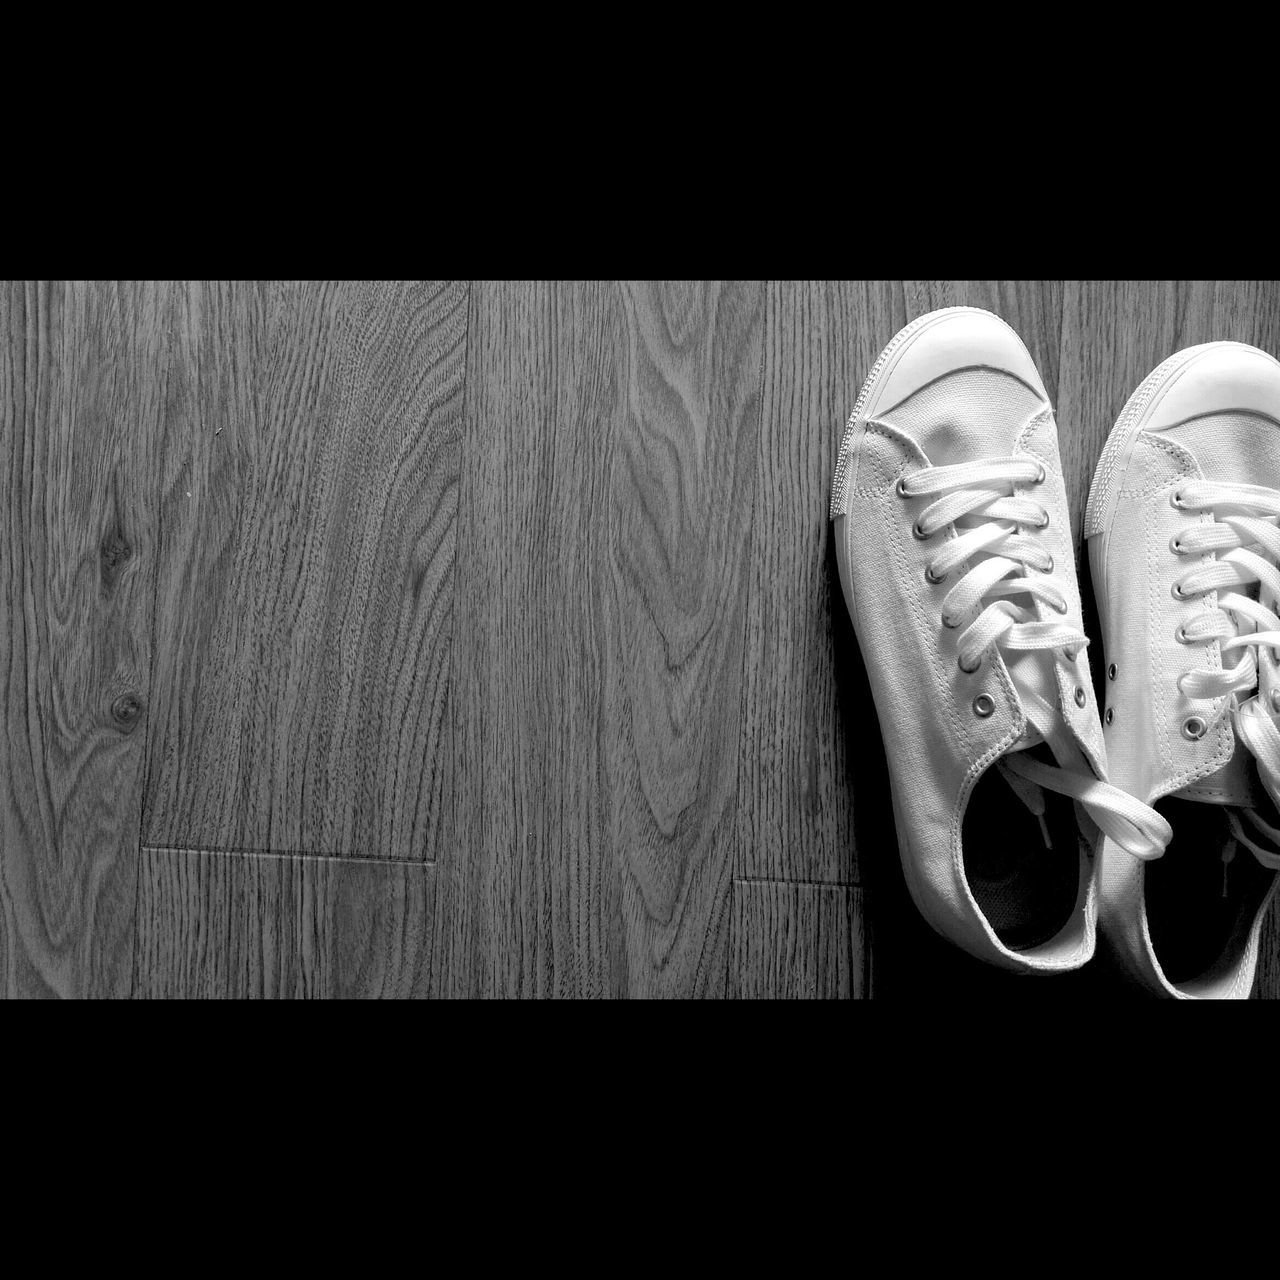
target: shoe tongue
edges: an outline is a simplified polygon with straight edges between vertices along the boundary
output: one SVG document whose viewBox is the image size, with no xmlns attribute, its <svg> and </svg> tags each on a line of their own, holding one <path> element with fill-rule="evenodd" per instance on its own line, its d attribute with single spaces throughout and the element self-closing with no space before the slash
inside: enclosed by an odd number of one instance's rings
<svg viewBox="0 0 1280 1280">
<path fill-rule="evenodd" d="M 982 458 L 1011 456 L 1018 435 L 1029 419 L 1044 403 L 1040 396 L 1013 376 L 994 369 L 974 368 L 954 372 L 927 385 L 896 406 L 878 415 L 912 438 L 935 467 L 969 462 Z"/>
<path fill-rule="evenodd" d="M 1008 670 L 1025 714 L 1025 728 L 1022 736 L 1008 748 L 1007 754 L 1029 749 L 1047 741 L 1056 758 L 1059 754 L 1054 741 L 1061 738 L 1061 728 L 1054 724 L 1061 715 L 1057 705 L 1059 694 L 1052 651 L 1038 650 L 1005 655 Z M 1059 765 L 1066 763 L 1058 758 Z"/>
<path fill-rule="evenodd" d="M 878 414 L 916 442 L 932 465 L 941 466 L 1014 455 L 1019 435 L 1036 414 L 1047 407 L 1043 397 L 1017 378 L 1001 370 L 977 367 L 955 371 L 921 388 L 899 404 Z M 1059 764 L 1066 767 L 1070 733 L 1060 712 L 1055 658 L 1051 651 L 1028 651 L 1005 654 L 1008 669 L 1027 717 L 1024 733 L 1005 754 L 1031 749 L 1046 741 Z M 1018 598 L 1017 603 L 1030 604 L 1028 600 Z"/>
<path fill-rule="evenodd" d="M 1046 405 L 1041 396 L 1017 378 L 1001 370 L 977 367 L 956 371 L 927 384 L 899 404 L 878 414 L 916 442 L 932 466 L 942 466 L 1013 455 L 1018 438 L 1030 419 Z M 1006 656 L 1007 666 L 1027 715 L 1025 734 L 1009 748 L 1010 752 L 1025 750 L 1053 737 L 1052 718 L 1059 715 L 1053 655 L 1046 651 L 1030 651 Z"/>
</svg>

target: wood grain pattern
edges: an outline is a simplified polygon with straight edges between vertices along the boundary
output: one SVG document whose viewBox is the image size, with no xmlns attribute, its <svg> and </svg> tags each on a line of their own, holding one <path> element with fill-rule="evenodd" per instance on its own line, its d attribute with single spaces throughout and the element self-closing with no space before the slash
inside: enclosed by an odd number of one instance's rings
<svg viewBox="0 0 1280 1280">
<path fill-rule="evenodd" d="M 884 998 L 924 1002 L 1103 1002 L 1140 999 L 1101 955 L 1081 973 L 1034 981 L 971 960 L 928 929 L 902 884 L 879 725 L 838 583 L 825 509 L 840 429 L 878 352 L 910 319 L 942 305 L 979 305 L 1003 315 L 1025 340 L 1054 399 L 1076 534 L 1099 450 L 1129 392 L 1168 353 L 1196 342 L 1232 337 L 1280 354 L 1280 286 L 1267 282 L 835 282 L 718 285 L 254 283 L 0 287 L 0 457 L 4 462 L 0 576 L 4 786 L 0 798 L 0 994 L 170 997 L 681 996 Z M 1280 998 L 1280 911 L 1265 924 L 1255 998 Z"/>
<path fill-rule="evenodd" d="M 0 666 L 4 732 L 0 756 L 0 991 L 9 996 L 121 996 L 130 993 L 136 864 L 148 706 L 152 597 L 158 541 L 150 485 L 163 402 L 170 316 L 166 289 L 126 284 L 43 286 L 6 283 L 0 291 L 0 459 L 3 463 L 3 497 L 0 501 Z"/>
<path fill-rule="evenodd" d="M 147 848 L 142 851 L 139 887 L 136 993 L 140 998 L 234 998 L 408 998 L 427 994 L 435 915 L 435 866 L 428 864 L 366 860 L 268 856 Z"/>
<path fill-rule="evenodd" d="M 509 995 L 689 995 L 723 990 L 743 654 L 743 628 L 759 409 L 762 303 L 761 286 L 476 285 L 474 291 L 454 669 L 454 721 L 460 772 L 458 857 L 443 865 L 441 959 L 447 993 Z"/>
<path fill-rule="evenodd" d="M 869 953 L 863 933 L 861 890 L 844 886 L 738 880 L 733 884 L 733 920 L 729 995 L 735 998 L 772 999 L 860 999 L 868 994 Z"/>
<path fill-rule="evenodd" d="M 1252 995 L 1253 999 L 1273 1000 L 1280 999 L 1280 912 L 1273 902 L 1264 921 L 1259 940 L 1259 958 Z"/>
<path fill-rule="evenodd" d="M 1259 944 L 1260 961 L 1255 979 L 1253 998 L 1275 1000 L 1280 998 L 1280 909 L 1273 903 L 1268 910 L 1260 935 Z"/>
<path fill-rule="evenodd" d="M 169 391 L 162 494 L 163 562 L 158 593 L 155 688 L 144 838 L 147 845 L 431 859 L 451 840 L 452 757 L 446 711 L 466 328 L 466 285 L 260 284 L 191 285 L 183 291 Z"/>
<path fill-rule="evenodd" d="M 770 282 L 767 292 L 757 490 L 753 514 L 740 758 L 741 799 L 738 812 L 736 874 L 743 877 L 854 883 L 860 875 L 852 820 L 863 746 L 847 740 L 838 697 L 838 667 L 858 658 L 838 624 L 845 608 L 838 580 L 830 571 L 829 493 L 840 435 L 861 384 L 883 345 L 905 322 L 902 292 L 892 286 L 853 282 Z"/>
</svg>

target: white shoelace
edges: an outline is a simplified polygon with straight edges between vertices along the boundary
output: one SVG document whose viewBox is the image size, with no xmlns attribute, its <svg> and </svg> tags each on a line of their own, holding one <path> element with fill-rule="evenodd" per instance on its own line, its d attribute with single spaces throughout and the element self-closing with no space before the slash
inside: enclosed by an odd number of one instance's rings
<svg viewBox="0 0 1280 1280">
<path fill-rule="evenodd" d="M 965 627 L 958 638 L 958 661 L 962 671 L 975 672 L 992 646 L 1005 651 L 1058 650 L 1073 656 L 1089 642 L 1083 631 L 1065 620 L 1039 620 L 1029 602 L 1015 603 L 1015 597 L 1040 601 L 1065 616 L 1069 603 L 1051 578 L 1054 558 L 1022 526 L 1040 530 L 1048 526 L 1049 513 L 1031 497 L 1017 494 L 1015 487 L 1043 483 L 1046 471 L 1034 458 L 1011 457 L 924 468 L 900 479 L 897 493 L 903 498 L 936 497 L 915 522 L 915 537 L 926 541 L 953 524 L 957 535 L 945 541 L 926 570 L 931 581 L 940 582 L 967 562 L 971 565 L 945 595 L 942 605 L 942 624 L 949 628 Z M 1171 827 L 1160 815 L 1128 793 L 1093 776 L 1058 710 L 1037 697 L 1023 698 L 1026 715 L 1048 744 L 1059 764 L 1055 767 L 1014 751 L 999 761 L 1012 788 L 1044 826 L 1041 787 L 1077 800 L 1110 838 L 1135 857 L 1158 857 L 1172 837 Z M 1064 768 L 1062 761 L 1072 760 L 1080 767 Z"/>
<path fill-rule="evenodd" d="M 1175 536 L 1170 547 L 1178 555 L 1216 554 L 1216 559 L 1187 573 L 1172 588 L 1180 599 L 1217 591 L 1217 601 L 1179 629 L 1178 640 L 1186 645 L 1219 640 L 1221 654 L 1240 653 L 1234 666 L 1190 671 L 1180 678 L 1179 686 L 1190 698 L 1225 699 L 1218 711 L 1200 730 L 1200 737 L 1230 713 L 1238 737 L 1256 759 L 1260 780 L 1273 801 L 1280 807 L 1280 728 L 1259 693 L 1259 671 L 1270 650 L 1273 673 L 1280 648 L 1280 620 L 1273 608 L 1280 595 L 1280 526 L 1280 492 L 1262 486 L 1192 479 L 1172 494 L 1173 505 L 1192 512 L 1211 511 L 1215 523 L 1195 525 Z M 1234 854 L 1234 840 L 1246 845 L 1263 866 L 1280 871 L 1280 854 L 1259 845 L 1245 831 L 1235 811 L 1227 811 L 1234 839 L 1222 856 L 1225 864 Z M 1280 834 L 1250 810 L 1242 814 L 1258 833 L 1280 847 Z M 1259 585 L 1260 602 L 1232 588 Z M 1273 691 L 1280 690 L 1280 683 L 1270 681 Z"/>
</svg>

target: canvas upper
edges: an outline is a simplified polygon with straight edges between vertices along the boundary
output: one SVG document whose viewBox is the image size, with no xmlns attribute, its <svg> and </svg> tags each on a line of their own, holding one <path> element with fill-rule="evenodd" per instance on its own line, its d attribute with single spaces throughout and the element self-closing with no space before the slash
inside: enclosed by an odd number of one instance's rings
<svg viewBox="0 0 1280 1280">
<path fill-rule="evenodd" d="M 1106 750 L 1092 691 L 1054 414 L 1034 361 L 1011 328 L 995 315 L 971 308 L 951 308 L 919 318 L 894 338 L 871 371 L 843 435 L 830 507 L 842 585 L 866 666 L 887 756 L 900 853 L 908 887 L 920 911 L 939 932 L 981 959 L 1021 971 L 1064 970 L 1085 963 L 1095 947 L 1095 900 L 1091 853 L 1099 814 L 1126 846 L 1146 851 L 1160 839 L 1157 815 L 1107 783 Z"/>
<path fill-rule="evenodd" d="M 1245 998 L 1252 988 L 1261 920 L 1274 893 L 1280 857 L 1280 754 L 1278 648 L 1247 639 L 1252 632 L 1280 645 L 1280 619 L 1276 619 L 1280 522 L 1280 362 L 1248 345 L 1219 342 L 1182 350 L 1158 367 L 1131 396 L 1109 438 L 1091 488 L 1085 528 L 1108 661 L 1106 739 L 1113 780 L 1159 809 L 1172 825 L 1173 839 L 1159 859 L 1140 860 L 1103 838 L 1099 852 L 1101 917 L 1104 934 L 1130 973 L 1154 993 L 1181 998 Z"/>
</svg>

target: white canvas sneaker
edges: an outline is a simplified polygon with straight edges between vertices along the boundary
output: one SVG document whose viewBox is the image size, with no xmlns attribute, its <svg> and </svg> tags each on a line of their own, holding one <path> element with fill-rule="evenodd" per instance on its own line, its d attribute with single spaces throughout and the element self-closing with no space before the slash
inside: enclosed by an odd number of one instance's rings
<svg viewBox="0 0 1280 1280">
<path fill-rule="evenodd" d="M 1105 747 L 1091 687 L 1054 415 L 1033 360 L 1014 332 L 997 316 L 971 308 L 952 308 L 925 315 L 902 330 L 879 357 L 859 396 L 841 443 L 830 506 L 842 587 L 867 668 L 888 759 L 894 812 L 905 879 L 916 905 L 936 930 L 976 956 L 1019 972 L 1078 968 L 1094 953 L 1095 896 L 1091 854 L 1099 825 L 1123 848 L 1143 857 L 1159 848 L 1169 831 L 1153 811 L 1106 781 Z"/>
<path fill-rule="evenodd" d="M 1159 366 L 1130 397 L 1108 439 L 1091 485 L 1085 527 L 1107 663 L 1105 731 L 1113 781 L 1155 806 L 1172 826 L 1172 842 L 1152 861 L 1103 839 L 1099 853 L 1101 923 L 1105 937 L 1131 973 L 1156 993 L 1182 998 L 1247 998 L 1252 987 L 1262 917 L 1275 891 L 1280 863 L 1280 666 L 1280 571 L 1280 362 L 1248 345 L 1220 342 L 1182 350 Z"/>
</svg>

